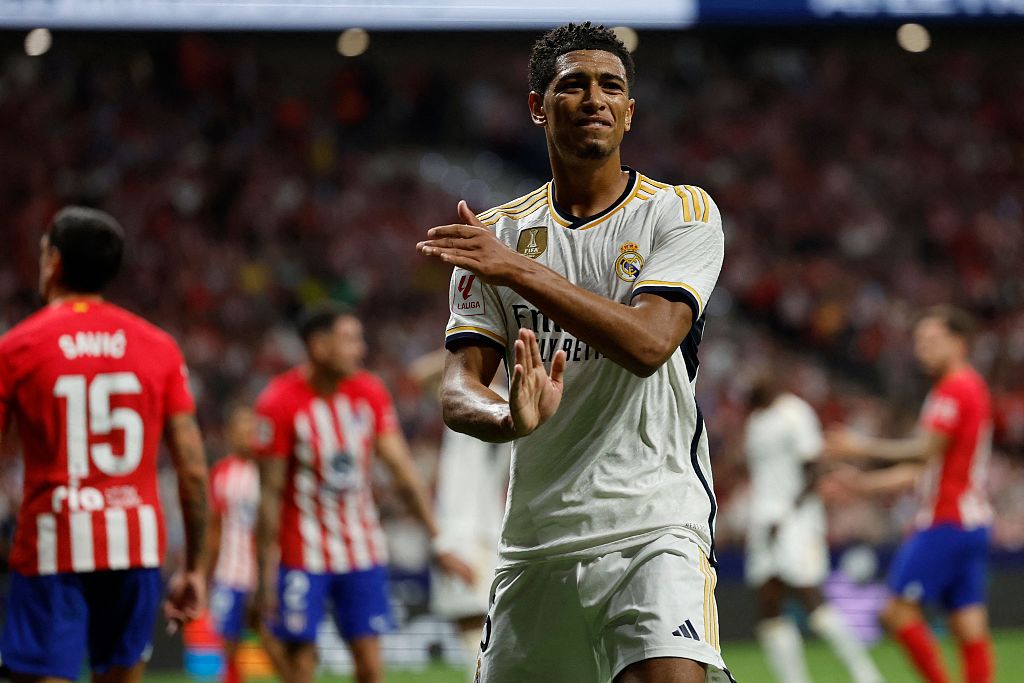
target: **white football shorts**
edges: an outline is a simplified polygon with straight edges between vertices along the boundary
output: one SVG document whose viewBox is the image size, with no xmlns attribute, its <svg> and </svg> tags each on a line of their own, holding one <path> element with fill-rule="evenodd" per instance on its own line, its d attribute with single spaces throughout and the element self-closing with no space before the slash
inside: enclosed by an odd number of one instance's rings
<svg viewBox="0 0 1024 683">
<path fill-rule="evenodd" d="M 492 587 L 491 605 L 483 630 L 476 680 L 481 683 L 607 683 L 629 665 L 650 658 L 673 657 L 690 659 L 707 665 L 706 683 L 729 683 L 733 681 L 721 658 L 718 639 L 717 609 L 714 597 L 716 574 L 699 546 L 690 539 L 666 534 L 645 545 L 581 561 L 555 559 L 499 570 Z"/>
<path fill-rule="evenodd" d="M 748 528 L 746 552 L 746 577 L 748 584 L 754 587 L 760 586 L 772 578 L 777 578 L 789 586 L 803 588 L 821 585 L 827 576 L 829 568 L 829 559 L 826 538 L 826 517 L 820 501 L 812 499 L 804 502 L 801 506 L 785 517 L 779 526 L 774 539 L 770 535 L 770 525 L 753 523 Z"/>
</svg>

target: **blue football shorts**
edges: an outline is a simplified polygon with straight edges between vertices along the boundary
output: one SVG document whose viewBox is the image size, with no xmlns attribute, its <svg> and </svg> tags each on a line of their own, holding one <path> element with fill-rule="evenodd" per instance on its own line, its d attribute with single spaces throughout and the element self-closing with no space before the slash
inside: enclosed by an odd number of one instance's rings
<svg viewBox="0 0 1024 683">
<path fill-rule="evenodd" d="M 310 573 L 300 569 L 281 567 L 278 578 L 278 612 L 271 626 L 272 634 L 287 642 L 310 642 L 315 640 L 317 627 L 324 615 L 327 601 L 331 603 L 333 617 L 339 632 L 347 641 L 366 636 L 376 636 L 391 631 L 394 627 L 387 590 L 387 572 L 386 567 L 378 566 L 371 569 L 340 574 L 324 574 Z"/>
<path fill-rule="evenodd" d="M 239 640 L 244 628 L 244 620 L 249 592 L 215 582 L 210 598 L 209 609 L 215 631 L 223 638 L 229 640 Z"/>
<path fill-rule="evenodd" d="M 956 524 L 944 523 L 919 531 L 910 536 L 896 553 L 890 568 L 888 583 L 890 590 L 896 595 L 917 603 L 934 603 L 951 612 L 973 604 L 984 604 L 986 597 L 986 572 L 989 532 L 987 528 L 965 530 Z"/>
<path fill-rule="evenodd" d="M 25 576 L 11 570 L 7 615 L 0 640 L 0 652 L 4 663 L 12 672 L 41 676 L 51 676 L 74 680 L 78 677 L 87 654 L 93 672 L 104 673 L 115 667 L 131 667 L 149 657 L 155 621 L 162 594 L 162 583 L 159 568 L 136 569 L 82 573 L 61 573 L 43 576 Z"/>
</svg>

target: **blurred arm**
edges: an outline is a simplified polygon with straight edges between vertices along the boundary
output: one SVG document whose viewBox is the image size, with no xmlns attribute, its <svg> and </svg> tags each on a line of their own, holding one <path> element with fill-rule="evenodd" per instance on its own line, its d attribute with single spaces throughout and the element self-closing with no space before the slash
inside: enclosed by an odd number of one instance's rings
<svg viewBox="0 0 1024 683">
<path fill-rule="evenodd" d="M 859 436 L 848 432 L 830 435 L 828 450 L 841 457 L 868 458 L 890 463 L 907 462 L 915 462 L 922 463 L 942 454 L 948 445 L 949 437 L 938 431 L 922 428 L 916 431 L 912 436 L 900 439 L 890 439 Z"/>
<path fill-rule="evenodd" d="M 201 435 L 194 415 L 190 413 L 179 413 L 171 416 L 168 421 L 167 438 L 178 482 L 178 490 L 185 530 L 185 569 L 190 572 L 205 571 L 207 565 L 206 534 L 209 512 L 207 497 L 208 477 L 206 460 Z"/>
<path fill-rule="evenodd" d="M 858 475 L 855 487 L 858 492 L 868 496 L 885 495 L 899 493 L 912 488 L 922 472 L 922 465 L 915 463 L 904 463 L 869 472 L 863 472 Z"/>
<path fill-rule="evenodd" d="M 208 528 L 206 538 L 206 552 L 208 560 L 207 575 L 208 580 L 207 583 L 211 583 L 216 567 L 219 556 L 220 543 L 222 526 L 222 515 L 215 510 L 211 510 Z"/>
<path fill-rule="evenodd" d="M 287 474 L 287 460 L 279 457 L 265 457 L 258 461 L 260 477 L 260 498 L 255 536 L 257 568 L 257 591 L 265 592 L 271 589 L 266 585 L 269 578 L 269 570 L 277 544 L 280 521 L 280 507 Z"/>
<path fill-rule="evenodd" d="M 413 462 L 407 443 L 400 432 L 392 431 L 378 437 L 376 446 L 377 454 L 388 468 L 393 477 L 396 489 L 409 509 L 425 526 L 431 539 L 438 535 L 438 527 L 429 500 L 426 488 Z"/>
</svg>

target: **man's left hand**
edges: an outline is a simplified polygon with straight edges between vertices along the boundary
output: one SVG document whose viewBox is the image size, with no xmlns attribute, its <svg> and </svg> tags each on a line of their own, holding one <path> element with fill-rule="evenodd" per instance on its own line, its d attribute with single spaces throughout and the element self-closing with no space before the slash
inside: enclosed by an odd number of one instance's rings
<svg viewBox="0 0 1024 683">
<path fill-rule="evenodd" d="M 526 258 L 509 248 L 496 237 L 493 230 L 482 224 L 464 200 L 459 202 L 458 209 L 459 217 L 466 223 L 438 226 L 430 229 L 427 233 L 428 240 L 417 243 L 417 251 L 423 255 L 437 258 L 446 263 L 473 272 L 484 282 L 494 285 L 508 285 L 522 269 Z"/>
</svg>

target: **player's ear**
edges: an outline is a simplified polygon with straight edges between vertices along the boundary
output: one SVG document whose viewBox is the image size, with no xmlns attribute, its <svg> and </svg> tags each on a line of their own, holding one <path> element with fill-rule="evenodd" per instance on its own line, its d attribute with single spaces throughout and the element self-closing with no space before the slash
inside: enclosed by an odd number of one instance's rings
<svg viewBox="0 0 1024 683">
<path fill-rule="evenodd" d="M 631 98 L 629 100 L 625 118 L 625 122 L 624 129 L 627 133 L 631 128 L 631 123 L 633 116 L 635 112 L 635 100 Z"/>
<path fill-rule="evenodd" d="M 530 110 L 531 118 L 534 124 L 538 126 L 546 126 L 546 115 L 543 104 L 543 95 L 535 91 L 531 91 L 528 97 L 528 105 Z"/>
<path fill-rule="evenodd" d="M 60 251 L 54 246 L 47 244 L 44 248 L 42 262 L 41 260 L 42 275 L 49 283 L 54 284 L 61 282 L 63 275 L 63 265 Z"/>
</svg>

